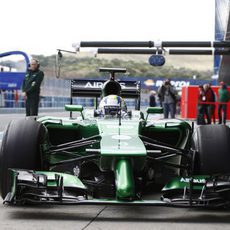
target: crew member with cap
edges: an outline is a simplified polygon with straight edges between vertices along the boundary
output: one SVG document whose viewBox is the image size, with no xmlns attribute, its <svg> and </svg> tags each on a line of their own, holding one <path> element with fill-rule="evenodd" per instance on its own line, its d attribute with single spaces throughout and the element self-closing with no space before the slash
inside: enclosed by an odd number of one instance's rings
<svg viewBox="0 0 230 230">
<path fill-rule="evenodd" d="M 44 78 L 44 73 L 38 68 L 40 67 L 39 62 L 37 59 L 32 59 L 31 61 L 28 69 L 23 82 L 22 89 L 25 98 L 26 106 L 26 116 L 36 116 L 38 115 L 38 111 L 40 96 L 40 87 L 42 82 Z"/>
<path fill-rule="evenodd" d="M 222 81 L 220 83 L 220 87 L 218 91 L 218 97 L 219 95 L 218 100 L 219 103 L 218 108 L 218 112 L 219 124 L 222 124 L 222 120 L 224 124 L 226 124 L 227 108 L 227 103 L 229 100 L 229 93 L 227 89 L 227 85 Z M 223 120 L 222 117 L 222 112 L 223 114 Z"/>
</svg>

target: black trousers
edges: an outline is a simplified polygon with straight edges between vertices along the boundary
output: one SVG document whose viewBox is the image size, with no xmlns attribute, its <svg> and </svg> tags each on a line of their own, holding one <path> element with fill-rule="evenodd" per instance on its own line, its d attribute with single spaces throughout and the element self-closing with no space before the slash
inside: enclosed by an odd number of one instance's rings
<svg viewBox="0 0 230 230">
<path fill-rule="evenodd" d="M 36 94 L 37 95 L 27 95 L 26 104 L 26 116 L 37 116 L 38 114 L 38 110 L 40 98 L 40 96 Z"/>
<path fill-rule="evenodd" d="M 225 125 L 226 123 L 227 109 L 227 105 L 225 104 L 219 104 L 218 108 L 218 112 L 219 124 L 221 124 L 222 122 L 222 111 L 223 113 L 223 122 Z"/>
<path fill-rule="evenodd" d="M 197 123 L 199 124 L 211 124 L 211 118 L 208 111 L 208 106 L 210 105 L 205 104 L 202 104 L 198 105 Z M 206 114 L 207 122 L 207 123 L 205 121 L 205 116 Z"/>
</svg>

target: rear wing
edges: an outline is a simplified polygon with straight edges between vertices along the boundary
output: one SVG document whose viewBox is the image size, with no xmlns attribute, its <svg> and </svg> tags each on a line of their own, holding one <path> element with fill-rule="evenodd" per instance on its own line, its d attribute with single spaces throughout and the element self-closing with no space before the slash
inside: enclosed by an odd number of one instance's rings
<svg viewBox="0 0 230 230">
<path fill-rule="evenodd" d="M 106 80 L 91 80 L 73 79 L 75 80 L 71 80 L 71 105 L 72 103 L 72 98 L 75 97 L 92 97 L 96 98 L 96 109 L 98 102 L 98 98 L 100 98 L 102 93 L 102 88 Z M 140 81 L 118 81 L 120 84 L 122 89 L 121 94 L 122 97 L 127 98 L 132 98 L 136 100 L 136 104 L 135 108 L 139 110 L 140 108 L 140 91 L 141 85 Z"/>
</svg>

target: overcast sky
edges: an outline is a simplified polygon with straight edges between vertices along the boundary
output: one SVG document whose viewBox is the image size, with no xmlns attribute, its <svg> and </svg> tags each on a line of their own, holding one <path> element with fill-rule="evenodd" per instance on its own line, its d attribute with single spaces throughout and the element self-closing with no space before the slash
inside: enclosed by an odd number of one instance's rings
<svg viewBox="0 0 230 230">
<path fill-rule="evenodd" d="M 26 0 L 3 0 L 0 4 L 0 26 L 1 30 L 0 37 L 0 53 L 5 51 L 16 50 L 21 50 L 31 54 L 43 54 L 47 55 L 55 53 L 57 48 L 68 49 L 72 49 L 72 43 L 84 40 L 141 40 L 145 41 L 152 40 L 214 40 L 214 14 L 215 0 L 40 0 L 36 1 Z"/>
</svg>

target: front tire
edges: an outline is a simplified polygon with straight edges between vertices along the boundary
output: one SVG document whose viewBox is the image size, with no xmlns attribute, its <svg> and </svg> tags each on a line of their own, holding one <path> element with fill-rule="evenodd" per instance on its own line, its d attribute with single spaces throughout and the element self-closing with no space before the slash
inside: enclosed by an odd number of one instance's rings
<svg viewBox="0 0 230 230">
<path fill-rule="evenodd" d="M 11 189 L 11 184 L 9 175 L 8 170 L 10 168 L 24 169 L 33 170 L 37 170 L 41 169 L 42 164 L 41 157 L 40 145 L 43 141 L 46 129 L 43 124 L 31 119 L 22 120 L 14 121 L 10 122 L 5 131 L 4 134 L 0 151 L 0 193 L 3 199 Z"/>
<path fill-rule="evenodd" d="M 222 125 L 207 125 L 203 126 L 199 126 L 193 136 L 193 147 L 197 152 L 195 159 L 194 166 L 194 174 L 200 174 L 205 175 L 230 173 L 230 130 L 228 126 Z"/>
</svg>

